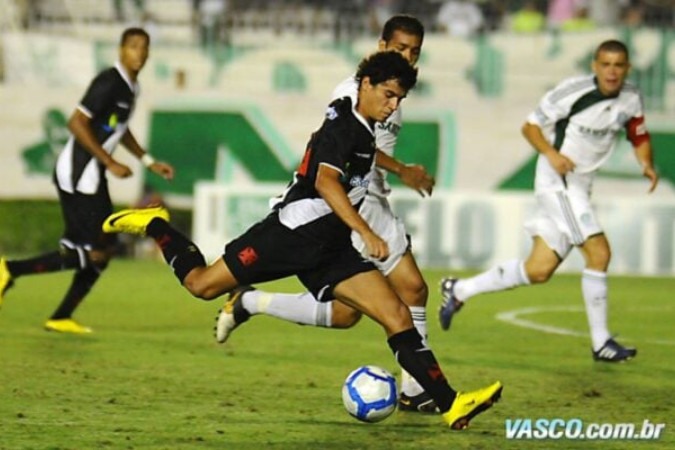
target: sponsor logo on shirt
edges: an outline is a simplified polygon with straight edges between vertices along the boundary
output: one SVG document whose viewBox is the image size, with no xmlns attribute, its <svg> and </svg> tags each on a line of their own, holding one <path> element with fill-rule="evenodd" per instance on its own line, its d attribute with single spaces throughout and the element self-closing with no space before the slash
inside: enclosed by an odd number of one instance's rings
<svg viewBox="0 0 675 450">
<path fill-rule="evenodd" d="M 602 129 L 595 129 L 587 127 L 579 126 L 578 128 L 581 133 L 587 135 L 594 137 L 603 137 L 613 132 L 612 130 L 608 128 Z"/>
<path fill-rule="evenodd" d="M 396 136 L 398 135 L 401 128 L 401 126 L 397 124 L 389 122 L 378 122 L 376 126 L 378 129 L 386 131 Z"/>
<path fill-rule="evenodd" d="M 110 117 L 107 124 L 103 125 L 104 130 L 111 132 L 115 130 L 117 126 L 118 122 L 118 119 L 117 114 L 113 113 Z"/>
<path fill-rule="evenodd" d="M 368 180 L 364 177 L 360 175 L 356 175 L 352 177 L 351 177 L 349 181 L 349 185 L 352 187 L 360 187 L 367 188 L 369 184 L 369 180 Z"/>
<path fill-rule="evenodd" d="M 327 111 L 326 112 L 326 118 L 329 120 L 333 120 L 338 117 L 338 114 L 335 108 L 333 107 L 328 107 Z"/>
</svg>

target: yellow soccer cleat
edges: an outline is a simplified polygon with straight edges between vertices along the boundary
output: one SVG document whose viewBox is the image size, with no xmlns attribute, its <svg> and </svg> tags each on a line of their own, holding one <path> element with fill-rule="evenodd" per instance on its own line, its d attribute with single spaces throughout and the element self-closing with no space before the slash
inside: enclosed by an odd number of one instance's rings
<svg viewBox="0 0 675 450">
<path fill-rule="evenodd" d="M 0 257 L 0 305 L 1 307 L 3 302 L 5 293 L 13 284 L 13 280 L 11 274 L 8 269 L 5 257 Z"/>
<path fill-rule="evenodd" d="M 72 319 L 51 319 L 46 322 L 44 326 L 45 330 L 50 331 L 65 333 L 80 334 L 88 334 L 94 331 L 90 328 L 82 325 L 78 323 Z"/>
<path fill-rule="evenodd" d="M 443 414 L 444 421 L 453 429 L 458 430 L 462 430 L 467 428 L 471 419 L 477 415 L 490 408 L 493 404 L 499 400 L 503 389 L 502 383 L 498 381 L 487 387 L 474 391 L 463 393 L 459 391 L 449 411 Z"/>
<path fill-rule="evenodd" d="M 168 222 L 170 217 L 166 208 L 160 206 L 148 208 L 122 210 L 107 217 L 104 222 L 102 228 L 105 233 L 126 233 L 138 235 L 145 235 L 148 224 L 155 218 L 160 218 Z"/>
</svg>

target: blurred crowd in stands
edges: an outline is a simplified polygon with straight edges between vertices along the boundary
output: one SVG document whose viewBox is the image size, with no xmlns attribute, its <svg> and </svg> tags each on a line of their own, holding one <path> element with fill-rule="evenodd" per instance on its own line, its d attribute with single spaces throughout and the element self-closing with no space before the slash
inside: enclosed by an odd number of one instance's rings
<svg viewBox="0 0 675 450">
<path fill-rule="evenodd" d="M 15 4 L 23 28 L 38 26 L 42 20 L 50 20 L 45 10 L 54 10 L 56 2 L 62 4 L 65 9 L 78 7 L 88 1 L 100 5 L 105 1 L 110 1 L 111 20 L 119 22 L 158 23 L 166 22 L 166 16 L 158 13 L 164 4 L 168 8 L 175 8 L 178 1 L 186 5 L 183 24 L 191 24 L 205 33 L 226 34 L 239 28 L 258 29 L 270 29 L 279 33 L 292 32 L 309 34 L 330 27 L 338 40 L 378 32 L 386 19 L 395 13 L 408 13 L 417 16 L 426 24 L 428 31 L 466 37 L 496 30 L 509 30 L 519 33 L 530 33 L 548 30 L 577 31 L 617 25 L 669 28 L 675 25 L 675 0 L 339 0 L 72 0 L 8 0 Z M 181 22 L 180 17 L 173 15 L 170 21 Z"/>
</svg>

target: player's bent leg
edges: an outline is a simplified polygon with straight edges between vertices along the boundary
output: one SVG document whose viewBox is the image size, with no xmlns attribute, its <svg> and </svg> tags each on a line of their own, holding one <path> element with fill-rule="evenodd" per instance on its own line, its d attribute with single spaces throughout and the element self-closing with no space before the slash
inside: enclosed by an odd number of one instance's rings
<svg viewBox="0 0 675 450">
<path fill-rule="evenodd" d="M 409 308 L 414 326 L 423 339 L 423 345 L 427 346 L 427 332 L 426 307 L 428 296 L 428 287 L 411 252 L 407 251 L 399 260 L 397 264 L 386 276 L 391 286 L 401 299 Z M 401 379 L 401 393 L 399 399 L 399 410 L 404 411 L 431 413 L 439 412 L 436 403 L 423 388 L 406 370 L 402 368 Z"/>
<path fill-rule="evenodd" d="M 408 308 L 396 295 L 388 283 L 378 271 L 370 271 L 357 274 L 339 283 L 334 290 L 334 295 L 340 300 L 350 304 L 382 325 L 388 337 L 388 343 L 399 364 L 418 381 L 434 400 L 441 412 L 446 413 L 450 411 L 457 394 L 449 385 L 442 372 L 435 357 L 430 349 L 423 344 L 422 338 L 412 325 L 412 320 Z"/>
<path fill-rule="evenodd" d="M 358 323 L 362 317 L 362 313 L 356 309 L 339 301 L 332 301 L 326 304 L 331 310 L 331 323 L 329 327 L 339 329 L 347 329 L 352 327 Z"/>
<path fill-rule="evenodd" d="M 585 259 L 586 266 L 582 273 L 581 286 L 591 338 L 592 356 L 595 361 L 610 362 L 621 362 L 631 359 L 636 356 L 637 352 L 636 348 L 625 348 L 612 339 L 608 324 L 608 289 L 607 270 L 611 257 L 611 252 L 609 244 L 604 234 L 599 234 L 588 238 L 581 247 L 581 252 Z"/>
<path fill-rule="evenodd" d="M 45 322 L 44 327 L 47 331 L 54 331 L 63 333 L 84 334 L 93 333 L 92 329 L 79 323 L 72 318 L 75 311 L 89 293 L 107 267 L 111 256 L 111 252 L 104 249 L 92 249 L 84 253 L 85 257 L 84 266 L 79 268 L 75 273 L 68 289 L 62 300 L 49 319 Z"/>
<path fill-rule="evenodd" d="M 531 284 L 541 284 L 548 281 L 561 263 L 563 259 L 550 247 L 546 243 L 540 236 L 533 237 L 533 246 L 529 255 L 524 264 L 525 272 Z"/>
<path fill-rule="evenodd" d="M 233 275 L 222 258 L 218 258 L 215 262 L 208 266 L 198 266 L 189 271 L 183 280 L 183 286 L 195 297 L 205 300 L 211 300 L 237 287 L 238 282 Z"/>
<path fill-rule="evenodd" d="M 427 303 L 428 293 L 428 287 L 417 265 L 412 253 L 406 252 L 396 266 L 386 277 L 389 282 L 396 293 L 406 305 L 425 307 Z"/>
<path fill-rule="evenodd" d="M 408 309 L 395 293 L 381 273 L 375 269 L 367 272 L 361 272 L 337 284 L 334 290 L 334 294 L 337 299 L 353 307 L 374 320 L 383 327 L 388 337 L 402 331 L 413 328 L 412 318 Z"/>
<path fill-rule="evenodd" d="M 580 248 L 582 254 L 585 260 L 585 266 L 589 269 L 602 272 L 607 272 L 611 258 L 611 248 L 605 234 L 598 234 L 587 239 Z"/>
<path fill-rule="evenodd" d="M 361 318 L 361 313 L 353 308 L 336 301 L 320 302 L 309 292 L 287 294 L 287 293 L 268 292 L 256 289 L 249 286 L 241 286 L 229 293 L 224 307 L 220 310 L 216 320 L 216 339 L 222 344 L 238 326 L 253 316 L 261 314 L 302 325 L 331 328 L 348 328 L 354 325 Z M 334 314 L 338 315 L 334 318 Z"/>
</svg>

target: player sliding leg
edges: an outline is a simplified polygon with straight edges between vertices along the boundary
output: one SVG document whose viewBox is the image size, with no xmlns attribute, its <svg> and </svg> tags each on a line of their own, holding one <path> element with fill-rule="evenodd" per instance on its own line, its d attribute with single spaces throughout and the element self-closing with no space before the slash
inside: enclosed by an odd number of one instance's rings
<svg viewBox="0 0 675 450">
<path fill-rule="evenodd" d="M 303 325 L 340 329 L 353 327 L 361 319 L 361 312 L 340 302 L 318 302 L 309 292 L 289 294 L 265 292 L 248 287 L 241 287 L 232 292 L 217 318 L 215 332 L 217 341 L 223 343 L 228 339 L 234 329 L 254 315 L 262 314 Z M 427 286 L 410 251 L 406 251 L 392 269 L 387 261 L 377 265 L 384 274 L 388 273 L 387 279 L 399 296 L 408 307 L 412 317 L 414 326 L 426 345 L 427 333 L 426 316 Z M 402 369 L 401 380 L 401 396 L 399 400 L 399 409 L 406 411 L 437 412 L 437 407 L 431 398 L 408 372 Z"/>
<path fill-rule="evenodd" d="M 409 309 L 396 295 L 380 272 L 373 269 L 350 276 L 336 284 L 333 293 L 337 299 L 370 317 L 382 326 L 387 336 L 388 343 L 398 362 L 431 396 L 441 412 L 443 421 L 454 430 L 466 429 L 473 418 L 491 407 L 501 396 L 503 386 L 499 381 L 479 390 L 467 392 L 458 392 L 449 385 L 435 357 L 413 325 Z M 210 266 L 206 266 L 204 257 L 198 247 L 181 233 L 173 228 L 163 217 L 167 213 L 158 208 L 144 210 L 124 210 L 110 216 L 103 225 L 104 231 L 110 233 L 124 232 L 152 237 L 160 248 L 166 261 L 179 281 L 194 296 L 209 301 L 240 285 L 228 267 L 242 255 L 236 249 L 241 246 L 247 247 L 251 241 L 255 241 L 255 234 L 269 235 L 268 230 L 253 227 L 244 235 L 227 245 L 225 254 Z M 275 251 L 276 255 L 288 252 Z M 286 244 L 287 239 L 277 240 Z M 289 242 L 289 246 L 295 246 L 295 242 Z"/>
</svg>

